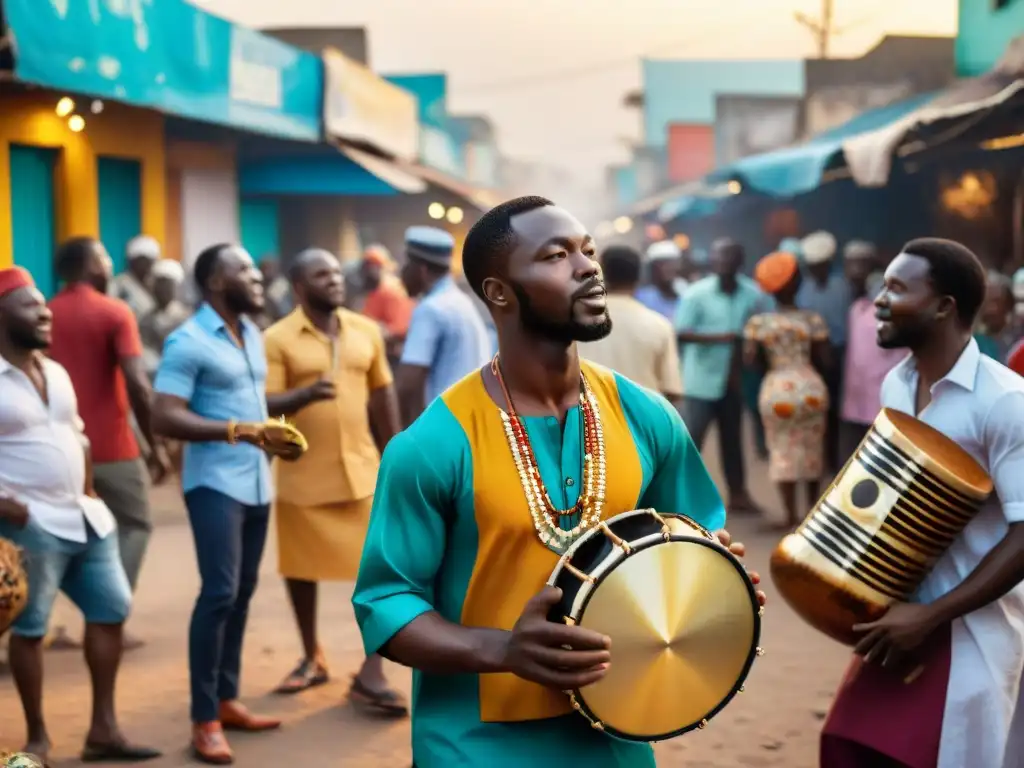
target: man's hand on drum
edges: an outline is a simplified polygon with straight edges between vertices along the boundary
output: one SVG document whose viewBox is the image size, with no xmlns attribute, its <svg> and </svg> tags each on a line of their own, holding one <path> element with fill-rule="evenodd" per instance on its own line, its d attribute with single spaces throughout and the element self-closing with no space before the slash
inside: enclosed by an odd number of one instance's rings
<svg viewBox="0 0 1024 768">
<path fill-rule="evenodd" d="M 611 638 L 589 630 L 550 621 L 547 615 L 562 597 L 562 590 L 552 587 L 547 587 L 528 602 L 515 626 L 509 635 L 504 650 L 502 667 L 522 678 L 556 690 L 565 691 L 582 688 L 598 681 L 606 674 L 610 661 Z"/>
<path fill-rule="evenodd" d="M 890 607 L 886 614 L 876 621 L 855 625 L 853 631 L 866 633 L 853 651 L 869 662 L 876 662 L 888 667 L 898 666 L 906 660 L 906 656 L 921 646 L 939 626 L 939 618 L 929 605 L 913 603 L 897 603 Z"/>
<path fill-rule="evenodd" d="M 732 541 L 731 535 L 728 531 L 723 529 L 716 532 L 715 535 L 719 542 L 732 554 L 736 557 L 742 559 L 745 555 L 745 546 L 741 543 Z M 761 579 L 758 573 L 753 571 L 748 570 L 747 573 L 752 583 L 756 586 L 760 584 Z M 765 605 L 767 601 L 766 595 L 762 590 L 758 589 L 756 593 L 760 605 Z"/>
</svg>

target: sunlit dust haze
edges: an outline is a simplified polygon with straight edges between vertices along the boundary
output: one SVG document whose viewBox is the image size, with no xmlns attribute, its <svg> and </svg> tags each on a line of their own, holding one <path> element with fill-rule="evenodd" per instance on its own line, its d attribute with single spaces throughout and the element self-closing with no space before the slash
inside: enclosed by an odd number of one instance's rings
<svg viewBox="0 0 1024 768">
<path fill-rule="evenodd" d="M 812 34 L 794 20 L 794 11 L 818 17 L 822 0 L 536 0 L 514 3 L 488 0 L 192 0 L 207 10 L 250 26 L 366 26 L 372 67 L 380 73 L 448 71 L 450 112 L 489 114 L 498 132 L 501 151 L 514 157 L 565 167 L 587 188 L 596 188 L 607 164 L 626 160 L 630 143 L 638 140 L 640 115 L 622 106 L 622 96 L 640 86 L 640 58 L 801 58 L 815 55 Z M 956 28 L 956 0 L 834 0 L 836 34 L 830 50 L 834 57 L 859 56 L 886 33 L 952 35 Z"/>
</svg>

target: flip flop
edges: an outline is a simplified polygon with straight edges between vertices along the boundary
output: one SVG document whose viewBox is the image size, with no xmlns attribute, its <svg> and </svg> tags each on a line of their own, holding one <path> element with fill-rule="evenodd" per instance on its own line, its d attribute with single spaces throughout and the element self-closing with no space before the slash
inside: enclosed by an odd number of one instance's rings
<svg viewBox="0 0 1024 768">
<path fill-rule="evenodd" d="M 409 710 L 404 698 L 400 693 L 391 689 L 380 691 L 375 691 L 367 687 L 357 676 L 353 676 L 349 696 L 350 702 L 358 709 L 369 715 L 393 718 L 399 718 L 408 716 Z"/>
<path fill-rule="evenodd" d="M 329 674 L 322 662 L 304 659 L 296 667 L 275 690 L 275 693 L 283 695 L 292 695 L 324 684 L 329 681 Z"/>
<path fill-rule="evenodd" d="M 156 759 L 162 756 L 161 752 L 151 748 L 135 745 L 125 742 L 119 742 L 108 744 L 100 744 L 87 742 L 80 756 L 82 762 L 87 763 L 107 762 L 124 763 L 141 762 Z"/>
</svg>

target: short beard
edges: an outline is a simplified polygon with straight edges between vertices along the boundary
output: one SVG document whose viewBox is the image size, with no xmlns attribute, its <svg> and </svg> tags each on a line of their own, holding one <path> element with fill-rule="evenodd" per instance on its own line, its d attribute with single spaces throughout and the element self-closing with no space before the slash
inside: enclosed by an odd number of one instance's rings
<svg viewBox="0 0 1024 768">
<path fill-rule="evenodd" d="M 47 349 L 50 345 L 48 341 L 45 341 L 35 334 L 35 329 L 8 329 L 8 335 L 10 340 L 14 346 L 23 350 L 34 351 Z"/>
<path fill-rule="evenodd" d="M 926 327 L 912 327 L 902 329 L 896 334 L 890 338 L 884 340 L 876 338 L 876 342 L 879 347 L 883 349 L 908 349 L 913 350 L 922 346 L 929 336 L 929 329 Z"/>
<path fill-rule="evenodd" d="M 237 314 L 258 314 L 263 310 L 263 306 L 256 304 L 246 292 L 240 291 L 238 292 L 226 292 L 224 296 L 225 303 L 229 310 Z"/>
<path fill-rule="evenodd" d="M 315 312 L 327 314 L 334 312 L 343 306 L 343 303 L 336 303 L 326 299 L 322 299 L 310 296 L 307 296 L 306 300 L 310 308 Z"/>
<path fill-rule="evenodd" d="M 537 338 L 567 346 L 574 342 L 593 342 L 604 338 L 609 335 L 612 329 L 612 321 L 606 312 L 604 320 L 594 325 L 581 323 L 573 318 L 571 305 L 569 317 L 562 321 L 553 321 L 543 317 L 534 308 L 528 296 L 521 286 L 513 283 L 512 287 L 517 297 L 520 309 L 520 323 L 527 333 Z"/>
</svg>

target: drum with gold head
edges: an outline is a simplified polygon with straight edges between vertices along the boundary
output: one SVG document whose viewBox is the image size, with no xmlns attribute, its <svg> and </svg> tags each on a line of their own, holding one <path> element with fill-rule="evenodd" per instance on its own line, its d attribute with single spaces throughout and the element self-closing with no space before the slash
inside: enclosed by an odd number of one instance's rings
<svg viewBox="0 0 1024 768">
<path fill-rule="evenodd" d="M 23 609 L 27 599 L 28 589 L 27 577 L 22 563 L 20 550 L 10 541 L 0 537 L 0 635 L 4 634 L 17 618 Z"/>
<path fill-rule="evenodd" d="M 836 640 L 853 646 L 859 638 L 851 627 L 878 619 L 894 603 L 909 600 L 936 562 L 968 524 L 992 491 L 992 481 L 979 464 L 955 442 L 920 420 L 891 409 L 883 409 L 855 453 L 794 534 L 784 537 L 771 557 L 771 576 L 781 596 L 807 623 Z"/>
<path fill-rule="evenodd" d="M 753 585 L 741 563 L 719 543 L 716 537 L 689 518 L 644 509 L 620 514 L 587 531 L 563 554 L 548 583 L 562 590 L 562 601 L 551 611 L 550 620 L 584 627 L 611 638 L 611 664 L 605 677 L 596 683 L 568 693 L 573 708 L 588 719 L 594 728 L 624 740 L 649 742 L 667 739 L 704 726 L 739 692 L 760 650 L 760 609 Z"/>
</svg>

